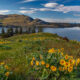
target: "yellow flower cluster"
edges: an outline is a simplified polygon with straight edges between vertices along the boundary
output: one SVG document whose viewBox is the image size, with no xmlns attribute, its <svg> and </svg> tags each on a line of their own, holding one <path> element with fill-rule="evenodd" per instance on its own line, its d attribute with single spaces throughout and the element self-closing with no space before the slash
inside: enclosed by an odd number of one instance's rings
<svg viewBox="0 0 80 80">
<path fill-rule="evenodd" d="M 55 53 L 57 51 L 53 48 L 51 49 L 49 49 L 48 53 Z"/>
<path fill-rule="evenodd" d="M 80 59 L 79 58 L 76 60 L 72 58 L 74 57 L 66 55 L 63 57 L 65 58 L 60 60 L 60 65 L 63 66 L 59 68 L 60 72 L 61 70 L 64 71 L 72 72 L 74 67 L 78 66 L 79 62 L 80 64 Z"/>
<path fill-rule="evenodd" d="M 48 53 L 61 53 L 63 55 L 64 48 L 62 48 L 57 50 L 53 48 L 52 48 L 48 50 Z"/>
<path fill-rule="evenodd" d="M 1 40 L 0 44 L 6 44 L 10 43 L 10 41 L 6 41 L 2 42 Z"/>
<path fill-rule="evenodd" d="M 33 57 L 31 61 L 31 66 L 33 66 L 34 65 L 34 61 L 36 66 L 46 66 L 44 67 L 49 68 L 53 71 L 56 71 L 58 69 L 56 67 L 52 65 L 50 67 L 50 64 L 44 62 L 46 61 L 41 60 L 43 61 L 36 61 L 34 57 Z"/>
<path fill-rule="evenodd" d="M 34 41 L 36 41 L 41 40 L 39 41 L 48 40 L 49 38 L 50 37 L 33 37 L 34 38 L 26 38 L 22 40 Z M 51 39 L 53 39 L 53 37 L 51 37 L 50 38 Z"/>
<path fill-rule="evenodd" d="M 38 67 L 38 71 L 41 67 L 41 70 L 45 68 L 49 70 L 50 71 L 55 72 L 59 71 L 57 72 L 71 73 L 76 67 L 77 69 L 77 67 L 80 63 L 80 59 L 78 58 L 79 59 L 74 59 L 73 56 L 71 56 L 63 54 L 64 52 L 64 48 L 58 49 L 51 48 L 51 50 L 50 48 L 46 54 L 44 54 L 44 53 L 37 56 L 38 57 L 33 57 L 31 61 L 31 66 L 33 66 L 33 68 L 36 67 L 34 68 Z"/>
<path fill-rule="evenodd" d="M 0 67 L 3 67 L 4 68 L 3 72 L 6 77 L 8 77 L 10 75 L 9 68 L 4 62 L 0 62 Z"/>
<path fill-rule="evenodd" d="M 5 75 L 6 76 L 8 77 L 10 74 L 10 72 L 6 72 Z"/>
</svg>

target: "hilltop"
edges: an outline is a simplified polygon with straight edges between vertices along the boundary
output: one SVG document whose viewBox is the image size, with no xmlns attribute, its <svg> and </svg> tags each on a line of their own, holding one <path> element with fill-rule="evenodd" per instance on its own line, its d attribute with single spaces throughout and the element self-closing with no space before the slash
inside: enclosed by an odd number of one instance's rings
<svg viewBox="0 0 80 80">
<path fill-rule="evenodd" d="M 18 26 L 24 27 L 36 25 L 38 24 L 39 25 L 47 24 L 48 23 L 39 19 L 34 19 L 28 16 L 22 15 L 14 14 L 12 15 L 0 15 L 0 22 L 2 26 L 16 26 L 20 27 Z"/>
</svg>

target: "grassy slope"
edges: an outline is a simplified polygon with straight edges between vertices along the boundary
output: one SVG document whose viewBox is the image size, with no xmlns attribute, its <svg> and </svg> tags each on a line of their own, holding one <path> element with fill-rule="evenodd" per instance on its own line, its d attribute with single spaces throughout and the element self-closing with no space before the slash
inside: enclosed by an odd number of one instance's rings
<svg viewBox="0 0 80 80">
<path fill-rule="evenodd" d="M 41 50 L 39 49 L 44 49 L 44 51 L 48 50 L 50 48 L 64 48 L 65 55 L 67 52 L 67 54 L 72 55 L 75 57 L 78 57 L 80 54 L 79 55 L 80 49 L 80 43 L 75 41 L 71 41 L 67 42 L 68 41 L 63 40 L 59 37 L 56 35 L 51 34 L 47 33 L 40 33 L 36 34 L 28 34 L 28 35 L 26 34 L 14 36 L 0 41 L 6 41 L 4 40 L 9 41 L 11 42 L 7 44 L 3 44 L 0 46 L 4 46 L 4 48 L 0 47 L 0 61 L 5 61 L 10 66 L 12 71 L 13 71 L 14 75 L 13 77 L 12 75 L 12 79 L 11 77 L 10 80 L 26 80 L 26 76 L 28 72 L 27 59 L 27 57 L 30 57 L 31 53 L 35 52 L 39 52 Z M 8 50 L 7 47 L 12 48 Z M 19 74 L 17 75 L 15 74 Z M 16 75 L 16 77 L 14 77 L 15 76 Z M 40 39 L 42 40 L 39 40 Z"/>
</svg>

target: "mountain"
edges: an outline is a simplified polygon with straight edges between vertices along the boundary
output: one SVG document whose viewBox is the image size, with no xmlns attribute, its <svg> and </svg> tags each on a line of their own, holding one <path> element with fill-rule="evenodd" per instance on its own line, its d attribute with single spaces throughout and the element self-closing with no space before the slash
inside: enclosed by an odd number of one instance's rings
<svg viewBox="0 0 80 80">
<path fill-rule="evenodd" d="M 64 23 L 52 23 L 46 22 L 37 18 L 38 19 L 34 19 L 30 17 L 25 15 L 12 14 L 10 15 L 0 15 L 0 26 L 4 26 L 9 27 L 7 26 L 11 27 L 9 26 L 13 27 L 11 26 L 18 27 L 26 27 L 31 26 L 31 27 L 36 25 L 42 27 L 69 27 L 80 26 L 80 24 L 76 24 Z"/>
<path fill-rule="evenodd" d="M 39 19 L 34 19 L 28 16 L 22 15 L 14 14 L 12 15 L 1 15 L 0 18 L 1 25 L 6 26 L 19 26 L 23 27 L 36 25 L 39 24 L 39 25 L 46 24 L 48 23 Z"/>
</svg>

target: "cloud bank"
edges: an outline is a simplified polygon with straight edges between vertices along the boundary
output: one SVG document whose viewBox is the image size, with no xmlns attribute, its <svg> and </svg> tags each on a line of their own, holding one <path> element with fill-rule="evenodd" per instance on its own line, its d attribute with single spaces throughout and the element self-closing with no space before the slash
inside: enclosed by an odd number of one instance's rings
<svg viewBox="0 0 80 80">
<path fill-rule="evenodd" d="M 9 10 L 0 10 L 0 14 L 5 14 L 11 11 Z"/>
<path fill-rule="evenodd" d="M 48 9 L 48 8 L 52 10 L 49 11 L 54 11 L 66 13 L 73 11 L 74 12 L 80 12 L 80 6 L 66 6 L 62 4 L 54 3 L 47 3 L 42 5 L 44 6 L 44 7 Z"/>
</svg>

